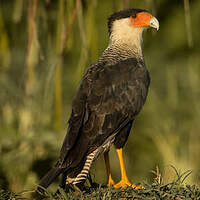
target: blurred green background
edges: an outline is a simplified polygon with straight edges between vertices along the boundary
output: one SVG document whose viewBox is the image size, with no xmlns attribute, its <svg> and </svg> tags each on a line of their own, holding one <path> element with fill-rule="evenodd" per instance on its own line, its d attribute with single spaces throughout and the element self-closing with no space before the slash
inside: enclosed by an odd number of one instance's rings
<svg viewBox="0 0 200 200">
<path fill-rule="evenodd" d="M 8 189 L 12 191 L 17 191 L 34 188 L 43 174 L 55 163 L 59 155 L 59 151 L 67 129 L 67 124 L 71 111 L 71 103 L 79 82 L 86 68 L 99 57 L 108 44 L 107 19 L 110 14 L 124 8 L 142 8 L 147 9 L 160 20 L 160 30 L 157 32 L 150 30 L 144 33 L 144 52 L 147 65 L 151 75 L 151 84 L 147 101 L 142 111 L 135 121 L 132 131 L 124 151 L 127 171 L 131 181 L 136 182 L 147 181 L 152 183 L 154 175 L 150 172 L 158 166 L 163 173 L 165 183 L 173 179 L 173 170 L 170 165 L 174 166 L 181 173 L 189 169 L 194 171 L 185 182 L 192 184 L 200 184 L 200 100 L 200 38 L 199 34 L 200 22 L 200 1 L 196 0 L 191 1 L 187 0 L 102 0 L 48 0 L 44 1 L 34 0 L 0 0 L 0 188 Z M 106 176 L 103 158 L 101 156 L 93 166 L 91 172 L 92 176 L 98 183 L 106 184 Z M 117 183 L 120 178 L 120 173 L 118 161 L 114 148 L 111 148 L 111 165 L 113 177 Z M 56 183 L 51 187 L 55 189 Z"/>
</svg>

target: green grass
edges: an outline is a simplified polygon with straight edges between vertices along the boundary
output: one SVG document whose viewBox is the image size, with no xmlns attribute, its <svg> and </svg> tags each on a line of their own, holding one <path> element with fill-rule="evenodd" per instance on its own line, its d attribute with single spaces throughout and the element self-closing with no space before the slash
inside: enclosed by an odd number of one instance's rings
<svg viewBox="0 0 200 200">
<path fill-rule="evenodd" d="M 164 183 L 163 179 L 158 167 L 157 167 L 155 172 L 153 172 L 156 176 L 153 183 L 151 184 L 146 183 L 142 183 L 145 189 L 134 189 L 130 187 L 118 189 L 111 187 L 102 186 L 92 182 L 92 180 L 89 180 L 90 186 L 85 186 L 85 189 L 81 192 L 76 190 L 72 187 L 68 187 L 68 190 L 66 191 L 60 188 L 58 188 L 56 192 L 50 192 L 45 189 L 43 194 L 36 194 L 35 191 L 26 191 L 15 194 L 4 190 L 0 190 L 0 200 L 6 199 L 7 200 L 32 199 L 57 200 L 66 200 L 70 199 L 74 200 L 78 199 L 89 200 L 87 199 L 96 200 L 133 199 L 136 200 L 185 200 L 183 199 L 190 200 L 200 200 L 200 188 L 195 185 L 185 185 L 184 182 L 188 177 L 191 173 L 191 170 L 187 170 L 186 172 L 180 174 L 175 167 L 171 166 L 174 171 L 176 175 L 173 181 L 169 183 Z M 25 198 L 28 194 L 29 198 Z"/>
<path fill-rule="evenodd" d="M 147 200 L 172 200 L 170 199 L 179 200 L 185 199 L 190 200 L 199 200 L 200 198 L 200 190 L 197 186 L 193 185 L 193 186 L 188 185 L 184 186 L 185 185 L 179 185 L 174 182 L 172 183 L 163 185 L 157 184 L 155 183 L 150 185 L 146 184 L 145 185 L 145 189 L 137 190 L 131 188 L 121 189 L 117 189 L 104 187 L 94 188 L 87 188 L 87 190 L 83 192 L 77 192 L 79 191 L 64 193 L 66 192 L 59 188 L 55 194 L 54 193 L 46 192 L 44 199 L 48 200 L 52 200 L 83 199 L 92 199 L 97 200 L 104 199 L 108 200 L 109 199 L 124 199 Z M 23 192 L 20 194 L 15 194 L 1 190 L 0 193 L 0 200 L 7 199 L 17 200 L 18 199 L 27 199 L 23 197 Z M 28 199 L 40 199 L 39 198 L 35 198 L 31 197 L 33 198 L 27 198 Z"/>
</svg>

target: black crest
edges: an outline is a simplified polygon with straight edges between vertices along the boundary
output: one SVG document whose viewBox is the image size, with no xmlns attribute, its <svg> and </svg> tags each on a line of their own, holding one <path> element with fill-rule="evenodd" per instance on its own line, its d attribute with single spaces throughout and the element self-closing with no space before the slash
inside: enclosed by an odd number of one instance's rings
<svg viewBox="0 0 200 200">
<path fill-rule="evenodd" d="M 108 31 L 110 36 L 111 32 L 111 28 L 114 21 L 117 20 L 124 18 L 130 17 L 131 16 L 135 17 L 137 13 L 142 12 L 148 12 L 147 10 L 141 9 L 125 9 L 127 10 L 122 10 L 118 12 L 113 13 L 108 19 Z"/>
</svg>

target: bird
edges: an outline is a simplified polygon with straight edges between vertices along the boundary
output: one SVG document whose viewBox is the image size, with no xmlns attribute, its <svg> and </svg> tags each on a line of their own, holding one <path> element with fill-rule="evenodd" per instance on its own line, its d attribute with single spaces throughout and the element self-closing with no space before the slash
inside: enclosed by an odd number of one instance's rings
<svg viewBox="0 0 200 200">
<path fill-rule="evenodd" d="M 76 187 L 81 188 L 88 176 L 92 163 L 102 154 L 104 156 L 107 178 L 107 185 L 117 188 L 130 186 L 137 189 L 141 187 L 130 182 L 127 176 L 123 158 L 123 148 L 127 141 L 134 120 L 141 110 L 146 100 L 150 83 L 150 75 L 145 63 L 143 51 L 143 43 L 142 34 L 144 30 L 150 28 L 159 29 L 159 21 L 148 10 L 134 8 L 121 10 L 110 15 L 108 19 L 108 30 L 109 40 L 107 48 L 103 52 L 97 61 L 89 66 L 82 78 L 72 102 L 72 111 L 68 123 L 67 133 L 60 151 L 60 155 L 56 163 L 46 174 L 40 181 L 38 187 L 43 188 L 47 188 L 58 176 L 62 174 L 61 186 L 65 187 L 66 184 L 70 184 Z M 111 145 L 115 146 L 119 160 L 121 173 L 121 181 L 115 183 L 111 175 L 109 152 Z"/>
</svg>

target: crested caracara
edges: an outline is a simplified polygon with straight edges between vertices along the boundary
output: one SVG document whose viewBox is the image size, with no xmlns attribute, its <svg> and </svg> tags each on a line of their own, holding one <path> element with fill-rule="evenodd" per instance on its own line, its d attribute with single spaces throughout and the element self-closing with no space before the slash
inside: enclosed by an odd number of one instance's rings
<svg viewBox="0 0 200 200">
<path fill-rule="evenodd" d="M 88 68 L 81 81 L 72 104 L 72 110 L 67 133 L 62 146 L 59 159 L 55 165 L 41 180 L 39 184 L 42 188 L 47 188 L 58 175 L 63 174 L 62 185 L 70 183 L 78 187 L 86 180 L 92 163 L 97 159 L 100 154 L 104 154 L 105 161 L 108 179 L 108 185 L 112 185 L 116 188 L 130 186 L 136 188 L 136 185 L 130 183 L 127 177 L 123 160 L 122 150 L 127 140 L 134 120 L 140 111 L 144 104 L 147 96 L 150 79 L 148 71 L 145 64 L 142 48 L 142 34 L 145 29 L 152 27 L 159 30 L 159 21 L 146 10 L 138 9 L 129 9 L 117 12 L 111 15 L 108 20 L 109 44 L 97 61 Z M 116 185 L 111 177 L 108 152 L 112 143 L 116 148 L 120 163 L 121 175 L 121 181 Z"/>
</svg>

